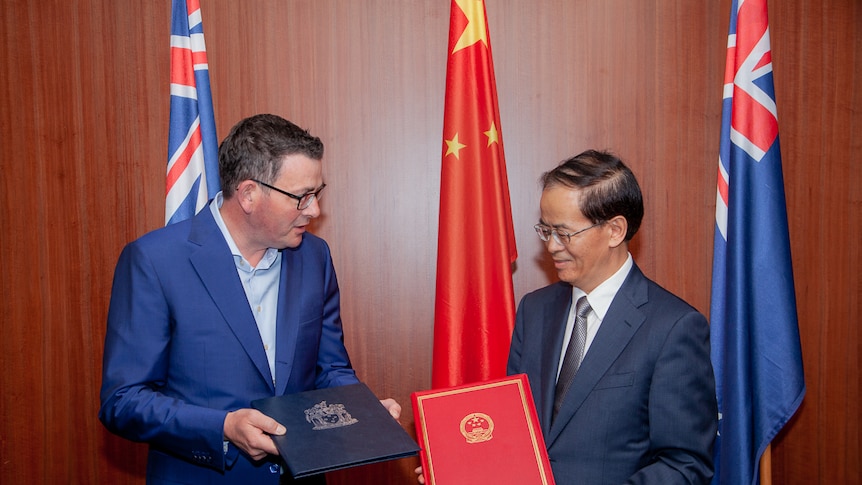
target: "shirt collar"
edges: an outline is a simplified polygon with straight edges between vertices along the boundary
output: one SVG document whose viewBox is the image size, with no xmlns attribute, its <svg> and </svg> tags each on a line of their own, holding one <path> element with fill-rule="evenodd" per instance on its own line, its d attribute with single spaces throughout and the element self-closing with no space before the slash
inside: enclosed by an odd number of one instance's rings
<svg viewBox="0 0 862 485">
<path fill-rule="evenodd" d="M 249 263 L 241 254 L 224 221 L 220 213 L 220 209 L 224 202 L 223 192 L 219 191 L 210 203 L 209 208 L 214 218 L 216 223 L 229 247 L 235 262 L 236 266 L 240 269 L 248 271 L 255 269 Z M 279 251 L 273 248 L 268 248 L 262 259 L 258 264 L 256 269 L 267 269 L 271 267 L 278 258 Z"/>
<path fill-rule="evenodd" d="M 616 294 L 623 284 L 633 266 L 633 259 L 630 253 L 627 253 L 627 257 L 624 263 L 614 274 L 599 285 L 591 292 L 587 294 L 579 288 L 573 286 L 573 302 L 577 302 L 580 297 L 586 295 L 591 308 L 602 321 Z"/>
</svg>

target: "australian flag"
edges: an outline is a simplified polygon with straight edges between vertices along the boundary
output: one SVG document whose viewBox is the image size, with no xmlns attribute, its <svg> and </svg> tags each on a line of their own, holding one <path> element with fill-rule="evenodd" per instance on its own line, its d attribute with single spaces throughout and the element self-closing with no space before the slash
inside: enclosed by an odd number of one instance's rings
<svg viewBox="0 0 862 485">
<path fill-rule="evenodd" d="M 189 218 L 198 212 L 219 190 L 217 151 L 217 141 L 203 28 L 199 0 L 173 0 L 171 29 L 170 116 L 168 159 L 166 175 L 166 200 L 165 219 L 166 225 Z"/>
<path fill-rule="evenodd" d="M 796 411 L 803 399 L 805 392 L 781 162 L 766 0 L 734 0 L 732 4 L 725 76 L 719 161 L 711 308 L 712 360 L 716 376 L 719 411 L 719 433 L 716 443 L 714 484 L 756 484 L 759 480 L 759 460 L 766 447 Z"/>
</svg>

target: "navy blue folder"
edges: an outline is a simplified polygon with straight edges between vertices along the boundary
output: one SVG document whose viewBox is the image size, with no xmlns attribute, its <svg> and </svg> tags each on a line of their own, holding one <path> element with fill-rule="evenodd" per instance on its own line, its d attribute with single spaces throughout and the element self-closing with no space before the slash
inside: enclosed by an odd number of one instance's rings
<svg viewBox="0 0 862 485">
<path fill-rule="evenodd" d="M 345 468 L 418 455 L 419 446 L 381 404 L 379 400 L 364 383 L 350 385 L 316 390 L 252 401 L 252 407 L 275 419 L 288 429 L 285 435 L 272 437 L 278 450 L 293 478 L 299 478 Z"/>
</svg>

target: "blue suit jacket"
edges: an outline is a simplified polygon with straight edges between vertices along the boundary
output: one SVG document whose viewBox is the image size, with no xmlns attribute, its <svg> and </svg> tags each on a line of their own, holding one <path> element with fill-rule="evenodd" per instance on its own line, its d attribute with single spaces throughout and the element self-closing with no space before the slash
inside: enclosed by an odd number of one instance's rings
<svg viewBox="0 0 862 485">
<path fill-rule="evenodd" d="M 148 483 L 278 483 L 279 475 L 275 461 L 254 462 L 231 445 L 223 452 L 223 422 L 228 411 L 249 407 L 254 399 L 358 382 L 343 344 L 338 284 L 326 242 L 306 232 L 299 247 L 282 251 L 277 314 L 275 378 L 271 375 L 262 342 L 230 251 L 210 211 L 206 208 L 193 218 L 152 232 L 125 246 L 116 268 L 108 318 L 103 365 L 100 419 L 109 430 L 131 440 L 150 443 L 147 475 Z"/>
<path fill-rule="evenodd" d="M 557 484 L 669 484 L 708 483 L 712 474 L 712 448 L 717 429 L 717 410 L 714 377 L 709 354 L 709 331 L 706 319 L 692 307 L 645 277 L 635 264 L 614 299 L 581 365 L 556 419 L 551 423 L 556 375 L 572 293 L 571 285 L 559 282 L 526 295 L 519 305 L 508 364 L 508 374 L 527 373 Z"/>
</svg>

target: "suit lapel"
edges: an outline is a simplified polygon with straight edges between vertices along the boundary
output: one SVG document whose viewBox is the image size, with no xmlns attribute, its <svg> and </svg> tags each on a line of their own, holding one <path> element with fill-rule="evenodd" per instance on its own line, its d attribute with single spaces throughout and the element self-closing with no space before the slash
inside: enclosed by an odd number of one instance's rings
<svg viewBox="0 0 862 485">
<path fill-rule="evenodd" d="M 188 241 L 201 247 L 191 253 L 190 260 L 211 297 L 243 348 L 271 389 L 274 389 L 267 359 L 257 326 L 247 300 L 228 246 L 221 234 L 209 209 L 204 209 L 194 220 Z"/>
<path fill-rule="evenodd" d="M 549 362 L 558 363 L 562 357 L 562 344 L 565 334 L 565 329 L 571 304 L 571 297 L 572 293 L 571 286 L 561 285 L 562 290 L 553 299 L 547 303 L 543 313 L 540 317 L 546 324 L 541 326 L 547 334 L 542 337 L 543 346 L 540 354 L 553 357 Z M 549 433 L 551 426 L 551 422 L 558 366 L 554 365 L 541 366 L 541 401 L 543 409 L 539 410 L 539 416 L 541 416 L 541 426 L 545 435 Z"/>
<path fill-rule="evenodd" d="M 576 412 L 626 347 L 645 319 L 645 314 L 638 308 L 648 301 L 646 279 L 635 265 L 614 298 L 598 332 L 584 358 L 547 438 L 548 446 L 559 436 L 561 431 Z"/>
<path fill-rule="evenodd" d="M 302 281 L 299 276 L 302 272 L 302 258 L 295 257 L 295 250 L 285 248 L 282 252 L 281 269 L 281 277 L 278 295 L 278 307 L 276 321 L 276 356 L 275 360 L 276 380 L 276 395 L 283 395 L 286 391 L 296 351 L 299 325 L 298 319 L 301 312 L 295 307 L 298 297 L 288 298 L 288 295 L 300 295 L 302 291 Z"/>
</svg>

